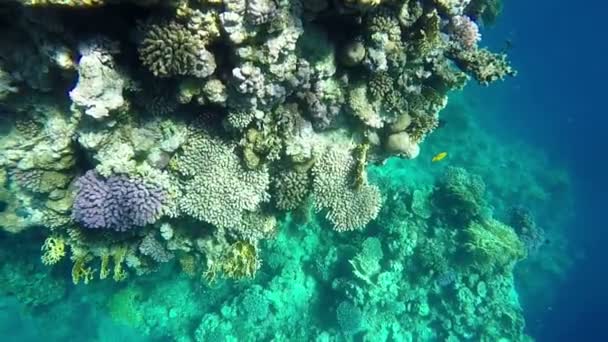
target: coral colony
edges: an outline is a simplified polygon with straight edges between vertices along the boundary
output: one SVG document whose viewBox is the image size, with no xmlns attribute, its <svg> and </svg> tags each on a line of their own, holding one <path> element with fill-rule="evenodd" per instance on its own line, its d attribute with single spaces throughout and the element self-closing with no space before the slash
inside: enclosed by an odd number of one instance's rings
<svg viewBox="0 0 608 342">
<path fill-rule="evenodd" d="M 0 228 L 14 234 L 33 229 L 45 231 L 42 260 L 46 266 L 70 263 L 74 283 L 90 283 L 109 278 L 126 284 L 175 263 L 174 270 L 210 286 L 205 294 L 216 302 L 192 309 L 186 298 L 193 291 L 182 282 L 166 283 L 153 291 L 173 291 L 186 302 L 177 308 L 175 324 L 152 315 L 159 313 L 134 284 L 112 295 L 107 309 L 116 319 L 127 321 L 149 334 L 188 335 L 183 341 L 292 340 L 334 341 L 333 336 L 365 335 L 367 340 L 439 340 L 518 341 L 524 339 L 522 311 L 513 290 L 512 266 L 528 252 L 514 229 L 483 213 L 486 202 L 484 181 L 464 169 L 449 166 L 431 190 L 404 194 L 368 180 L 368 165 L 381 165 L 389 158 L 414 159 L 437 126 L 450 91 L 461 89 L 470 79 L 484 85 L 516 74 L 503 55 L 479 46 L 481 21 L 496 17 L 500 5 L 497 0 L 13 0 L 0 4 L 0 86 L 1 112 L 12 124 L 0 137 Z M 323 297 L 337 299 L 330 304 L 333 327 L 321 324 L 310 308 Z M 540 234 L 530 216 L 519 210 L 513 217 L 529 242 Z M 290 235 L 280 231 L 298 223 L 301 228 Z M 282 328 L 299 320 L 298 328 Z M 221 313 L 211 308 L 224 302 Z M 253 285 L 234 289 L 247 280 Z"/>
</svg>

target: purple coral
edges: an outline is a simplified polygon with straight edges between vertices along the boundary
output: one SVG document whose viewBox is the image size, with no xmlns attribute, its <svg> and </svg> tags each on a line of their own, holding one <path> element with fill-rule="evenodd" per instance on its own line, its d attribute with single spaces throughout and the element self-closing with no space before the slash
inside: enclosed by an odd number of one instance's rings
<svg viewBox="0 0 608 342">
<path fill-rule="evenodd" d="M 90 170 L 86 174 L 79 178 L 76 185 L 78 189 L 73 206 L 73 218 L 87 228 L 92 229 L 112 229 L 118 231 L 125 231 L 137 226 L 143 226 L 155 222 L 160 215 L 165 196 L 161 188 L 153 185 L 119 175 L 110 177 L 106 179 L 99 177 L 95 171 Z"/>
<path fill-rule="evenodd" d="M 481 38 L 478 25 L 468 17 L 463 15 L 460 15 L 452 17 L 452 22 L 453 36 L 458 43 L 462 45 L 466 49 L 472 49 L 476 47 L 477 43 Z"/>
<path fill-rule="evenodd" d="M 539 250 L 547 241 L 544 230 L 542 228 L 538 227 L 530 210 L 523 207 L 517 206 L 510 209 L 510 224 L 514 229 L 520 239 L 524 244 L 529 254 L 536 254 Z"/>
</svg>

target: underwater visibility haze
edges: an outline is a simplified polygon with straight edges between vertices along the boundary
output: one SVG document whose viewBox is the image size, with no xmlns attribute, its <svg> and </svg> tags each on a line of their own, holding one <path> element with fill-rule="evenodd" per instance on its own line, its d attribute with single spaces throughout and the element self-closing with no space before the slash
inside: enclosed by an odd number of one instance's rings
<svg viewBox="0 0 608 342">
<path fill-rule="evenodd" d="M 0 341 L 501 341 L 606 341 L 605 253 L 608 232 L 600 214 L 605 207 L 606 181 L 605 143 L 601 132 L 607 120 L 601 103 L 605 70 L 592 26 L 599 25 L 601 10 L 579 20 L 565 1 L 437 0 L 2 0 L 0 10 Z M 595 73 L 578 72 L 582 62 Z M 538 14 L 551 12 L 553 24 Z"/>
</svg>

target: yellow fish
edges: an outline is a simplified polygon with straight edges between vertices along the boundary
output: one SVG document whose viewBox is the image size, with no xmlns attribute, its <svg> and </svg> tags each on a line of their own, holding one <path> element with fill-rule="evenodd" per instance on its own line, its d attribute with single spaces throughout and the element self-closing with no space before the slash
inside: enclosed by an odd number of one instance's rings
<svg viewBox="0 0 608 342">
<path fill-rule="evenodd" d="M 433 163 L 438 162 L 442 160 L 447 156 L 447 152 L 442 152 L 440 153 L 439 153 L 432 158 L 432 161 Z"/>
</svg>

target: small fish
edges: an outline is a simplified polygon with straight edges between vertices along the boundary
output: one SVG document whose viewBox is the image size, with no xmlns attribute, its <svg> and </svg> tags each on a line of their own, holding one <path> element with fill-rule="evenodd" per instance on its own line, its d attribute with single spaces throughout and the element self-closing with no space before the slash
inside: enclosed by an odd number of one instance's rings
<svg viewBox="0 0 608 342">
<path fill-rule="evenodd" d="M 442 160 L 447 156 L 447 152 L 442 152 L 440 153 L 439 153 L 432 158 L 432 161 L 433 163 L 438 162 Z"/>
</svg>

